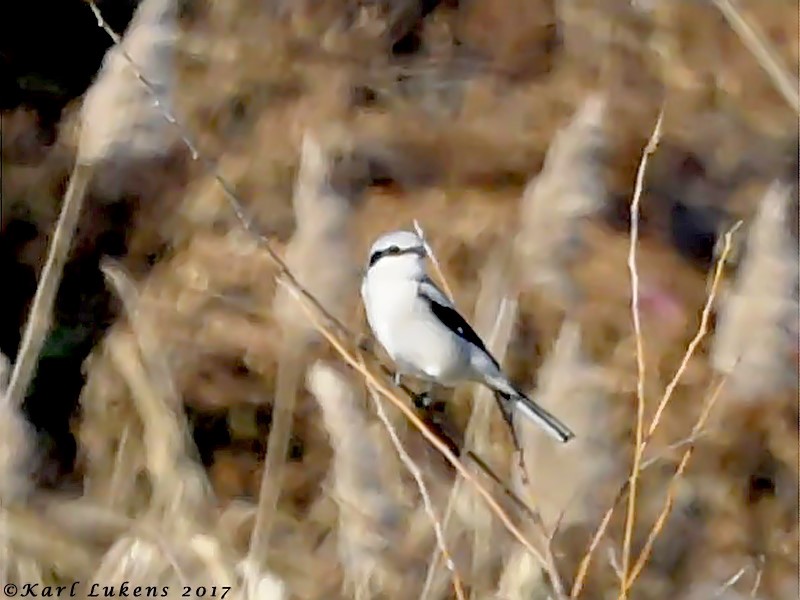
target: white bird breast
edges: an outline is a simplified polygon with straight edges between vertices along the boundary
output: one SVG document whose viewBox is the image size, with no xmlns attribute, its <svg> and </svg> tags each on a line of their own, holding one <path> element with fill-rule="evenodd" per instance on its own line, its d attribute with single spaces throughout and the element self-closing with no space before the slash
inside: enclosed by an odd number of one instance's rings
<svg viewBox="0 0 800 600">
<path fill-rule="evenodd" d="M 445 327 L 431 312 L 425 300 L 417 296 L 418 282 L 413 280 L 388 281 L 383 278 L 373 278 L 368 275 L 362 290 L 368 322 L 376 337 L 402 373 L 448 385 L 463 379 L 469 366 L 468 346 L 462 343 L 458 336 Z"/>
</svg>

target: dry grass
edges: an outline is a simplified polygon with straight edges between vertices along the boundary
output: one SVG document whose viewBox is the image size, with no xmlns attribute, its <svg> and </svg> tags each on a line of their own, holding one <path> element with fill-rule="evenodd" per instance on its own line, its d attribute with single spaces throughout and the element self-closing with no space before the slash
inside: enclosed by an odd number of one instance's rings
<svg viewBox="0 0 800 600">
<path fill-rule="evenodd" d="M 796 113 L 785 88 L 797 66 L 797 15 L 783 3 L 738 2 L 756 37 L 732 28 L 714 5 L 666 2 L 510 0 L 437 8 L 418 30 L 425 53 L 390 57 L 390 44 L 410 29 L 413 2 L 396 11 L 347 0 L 290 3 L 200 2 L 175 20 L 173 2 L 147 0 L 123 40 L 128 57 L 115 50 L 82 105 L 68 109 L 56 147 L 34 151 L 23 133 L 34 124 L 19 117 L 2 191 L 49 231 L 71 163 L 88 164 L 90 206 L 124 199 L 136 205 L 124 258 L 101 266 L 122 311 L 86 360 L 80 413 L 74 421 L 80 456 L 71 479 L 82 485 L 39 490 L 29 475 L 40 466 L 22 451 L 32 443 L 18 412 L 22 392 L 5 393 L 0 442 L 0 576 L 4 581 L 169 586 L 178 597 L 180 584 L 228 587 L 235 598 L 628 598 L 797 597 L 797 345 L 797 272 L 790 260 L 797 227 L 788 216 L 787 150 L 796 145 Z M 563 449 L 521 427 L 527 473 L 521 473 L 507 429 L 485 389 L 440 390 L 446 408 L 422 414 L 389 381 L 373 356 L 359 349 L 358 276 L 366 249 L 379 232 L 421 225 L 450 293 L 515 379 L 580 435 Z M 692 204 L 714 205 L 743 223 L 748 238 L 737 270 L 717 268 L 710 279 L 674 252 L 668 225 L 675 195 Z M 47 324 L 58 284 L 45 268 L 30 322 Z M 645 173 L 640 156 L 657 117 L 662 138 Z M 28 343 L 14 387 L 25 389 L 38 348 Z M 68 260 L 69 227 L 56 236 L 55 262 Z M 609 228 L 607 214 L 627 215 L 634 196 L 635 219 Z M 47 244 L 39 240 L 27 261 L 42 265 Z M 486 462 L 501 484 L 476 467 L 468 450 Z M 446 431 L 462 449 L 460 457 L 435 432 Z M 41 342 L 47 327 L 27 335 Z"/>
</svg>

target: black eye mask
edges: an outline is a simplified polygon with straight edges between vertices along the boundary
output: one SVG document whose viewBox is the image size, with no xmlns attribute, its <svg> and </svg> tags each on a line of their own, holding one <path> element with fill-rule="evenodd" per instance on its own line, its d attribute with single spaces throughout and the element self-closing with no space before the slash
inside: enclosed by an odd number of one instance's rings
<svg viewBox="0 0 800 600">
<path fill-rule="evenodd" d="M 402 249 L 396 245 L 392 245 L 387 248 L 375 252 L 370 256 L 369 263 L 369 267 L 371 267 L 383 257 L 392 256 L 397 256 L 410 254 L 414 254 L 420 257 L 425 257 L 426 253 L 423 247 L 413 247 Z"/>
</svg>

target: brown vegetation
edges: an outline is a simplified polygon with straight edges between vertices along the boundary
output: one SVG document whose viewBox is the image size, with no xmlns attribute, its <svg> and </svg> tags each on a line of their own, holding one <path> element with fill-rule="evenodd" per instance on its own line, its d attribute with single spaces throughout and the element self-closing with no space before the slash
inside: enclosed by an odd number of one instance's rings
<svg viewBox="0 0 800 600">
<path fill-rule="evenodd" d="M 112 321 L 85 361 L 79 412 L 70 419 L 79 457 L 67 473 L 44 477 L 49 457 L 28 452 L 35 440 L 20 413 L 26 373 L 0 379 L 0 580 L 17 582 L 170 585 L 230 586 L 236 598 L 542 598 L 579 589 L 582 598 L 793 598 L 798 596 L 798 437 L 797 112 L 784 90 L 798 68 L 798 13 L 788 0 L 735 2 L 735 13 L 759 30 L 779 71 L 730 23 L 730 2 L 503 0 L 441 3 L 428 15 L 419 2 L 203 0 L 195 2 L 144 0 L 122 43 L 150 88 L 141 86 L 123 53 L 113 50 L 90 91 L 66 109 L 54 145 L 40 143 L 35 119 L 22 108 L 3 114 L 3 229 L 16 218 L 33 222 L 42 234 L 16 248 L 16 259 L 57 284 L 43 267 L 73 165 L 87 187 L 67 266 L 86 259 L 111 293 Z M 397 408 L 398 395 L 389 398 L 342 357 L 355 357 L 366 330 L 358 305 L 358 273 L 372 239 L 390 229 L 413 227 L 414 219 L 423 227 L 455 300 L 517 382 L 577 431 L 576 441 L 562 448 L 522 426 L 527 472 L 523 477 L 502 417 L 482 390 L 438 391 L 445 408 L 421 416 L 461 446 L 467 481 Z M 662 109 L 661 138 L 643 173 L 636 260 L 643 364 L 639 365 L 631 312 L 630 207 L 643 150 Z M 640 393 L 643 440 L 632 510 L 627 498 Z M 353 335 L 348 337 L 294 292 L 298 281 Z M 108 253 L 100 239 L 114 229 L 124 229 L 124 249 Z M 289 283 L 254 232 L 261 233 L 297 279 Z M 488 478 L 466 451 L 482 458 L 509 490 Z M 52 301 L 45 295 L 33 308 L 49 326 Z M 708 335 L 696 335 L 711 291 Z M 493 510 L 476 491 L 476 482 L 498 500 Z M 611 506 L 616 507 L 601 538 L 594 537 Z M 724 233 L 743 221 L 723 249 Z"/>
</svg>

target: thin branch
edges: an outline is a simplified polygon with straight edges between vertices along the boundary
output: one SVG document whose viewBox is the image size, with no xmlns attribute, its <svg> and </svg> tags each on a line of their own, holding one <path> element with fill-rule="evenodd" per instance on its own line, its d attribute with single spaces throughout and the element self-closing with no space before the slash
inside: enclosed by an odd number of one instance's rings
<svg viewBox="0 0 800 600">
<path fill-rule="evenodd" d="M 731 0 L 713 0 L 714 4 L 722 14 L 733 30 L 752 54 L 769 77 L 776 89 L 796 113 L 800 113 L 800 96 L 798 92 L 798 81 L 791 76 L 776 52 L 755 25 L 749 22 Z"/>
<path fill-rule="evenodd" d="M 621 591 L 623 599 L 643 568 L 649 556 L 656 538 L 662 529 L 671 509 L 678 482 L 686 467 L 696 446 L 693 442 L 685 451 L 678 468 L 670 483 L 664 507 L 656 522 L 650 532 L 644 547 L 633 569 L 630 573 L 626 570 L 626 580 Z M 710 312 L 710 308 L 716 295 L 717 289 L 726 260 L 731 251 L 733 236 L 741 225 L 741 221 L 735 224 L 724 236 L 724 246 L 717 265 L 712 285 L 700 329 L 692 342 L 699 341 L 702 337 L 707 312 Z M 690 437 L 696 437 L 702 429 L 715 403 L 727 380 L 724 377 L 716 387 L 709 400 L 704 403 L 703 410 L 691 432 Z M 684 359 L 673 380 L 677 382 L 688 359 Z M 692 350 L 691 343 L 685 356 L 689 356 Z M 671 391 L 668 385 L 667 392 Z"/>
<path fill-rule="evenodd" d="M 671 511 L 681 478 L 696 447 L 695 444 L 691 444 L 685 451 L 668 487 L 667 495 L 662 510 L 650 531 L 644 546 L 621 591 L 622 597 L 626 596 L 631 587 L 643 569 L 649 557 L 656 539 L 662 530 Z M 705 402 L 701 413 L 692 430 L 692 434 L 696 435 L 703 427 L 710 413 L 726 384 L 727 378 L 723 377 L 715 387 L 712 393 Z"/>
<path fill-rule="evenodd" d="M 129 65 L 134 75 L 152 95 L 154 102 L 154 106 L 161 114 L 166 121 L 176 129 L 182 141 L 190 151 L 194 161 L 201 158 L 199 151 L 180 125 L 174 115 L 166 108 L 166 104 L 160 97 L 152 83 L 144 75 L 139 67 L 122 45 L 122 37 L 113 30 L 107 23 L 93 0 L 85 0 L 96 19 L 98 26 L 106 32 L 112 40 L 115 46 Z"/>
<path fill-rule="evenodd" d="M 483 473 L 497 485 L 507 498 L 513 502 L 526 516 L 534 521 L 540 520 L 534 508 L 527 504 L 519 495 L 509 488 L 485 461 L 477 454 L 470 449 L 466 455 Z"/>
<path fill-rule="evenodd" d="M 72 173 L 44 267 L 42 271 L 32 304 L 21 343 L 4 399 L 10 407 L 17 407 L 21 405 L 35 372 L 39 357 L 51 326 L 53 307 L 63 272 L 69 253 L 91 174 L 91 166 L 76 163 Z"/>
<path fill-rule="evenodd" d="M 252 222 L 243 209 L 243 205 L 233 188 L 219 172 L 211 161 L 204 158 L 192 143 L 175 117 L 165 109 L 156 91 L 127 53 L 122 52 L 139 80 L 153 96 L 155 106 L 159 108 L 164 118 L 178 130 L 184 143 L 192 154 L 192 158 L 201 162 L 222 189 L 236 217 L 245 230 L 256 238 L 278 270 L 277 281 L 288 288 L 293 296 L 301 305 L 315 326 L 342 356 L 350 367 L 358 371 L 384 396 L 395 404 L 432 445 L 450 462 L 463 477 L 469 481 L 508 530 L 543 566 L 550 578 L 557 597 L 564 598 L 563 585 L 551 562 L 545 559 L 542 555 L 526 538 L 495 499 L 455 455 L 419 418 L 394 392 L 380 381 L 358 361 L 326 327 L 331 327 L 344 337 L 352 340 L 356 337 L 300 284 L 284 262 L 271 245 L 268 238 L 256 230 Z M 98 21 L 98 25 L 108 33 L 115 45 L 119 45 L 120 38 L 108 25 L 92 0 L 86 0 Z M 392 373 L 387 367 L 379 362 L 382 372 Z M 402 388 L 413 397 L 408 388 Z"/>
<path fill-rule="evenodd" d="M 418 236 L 422 239 L 425 250 L 427 254 L 430 258 L 434 268 L 437 277 L 440 281 L 444 289 L 444 291 L 451 302 L 455 303 L 452 291 L 447 282 L 440 264 L 432 248 L 428 242 L 424 231 L 416 218 L 413 222 L 414 228 Z"/>
<path fill-rule="evenodd" d="M 255 239 L 259 245 L 267 254 L 269 259 L 278 270 L 277 279 L 283 278 L 323 316 L 326 322 L 341 334 L 352 339 L 358 338 L 352 332 L 311 294 L 303 287 L 271 244 L 269 238 L 258 230 L 244 208 L 244 204 L 237 194 L 233 185 L 219 172 L 214 162 L 206 158 L 194 144 L 185 129 L 174 115 L 166 109 L 166 104 L 160 98 L 158 91 L 144 75 L 138 66 L 120 44 L 121 38 L 107 23 L 93 0 L 84 0 L 92 11 L 99 27 L 107 33 L 130 66 L 133 73 L 150 94 L 156 107 L 166 122 L 175 128 L 182 142 L 190 152 L 193 160 L 200 162 L 221 189 L 230 207 L 243 229 Z M 393 376 L 393 371 L 379 360 L 375 353 L 365 348 L 386 375 Z M 399 386 L 410 399 L 416 398 L 413 390 L 404 385 Z"/>
<path fill-rule="evenodd" d="M 642 454 L 642 445 L 645 397 L 644 399 L 645 365 L 643 338 L 641 328 L 639 301 L 639 281 L 636 261 L 639 230 L 640 206 L 644 183 L 644 178 L 649 157 L 656 149 L 660 139 L 663 119 L 663 107 L 660 112 L 653 131 L 643 153 L 638 169 L 631 207 L 630 245 L 628 259 L 631 283 L 631 309 L 636 342 L 637 372 L 637 414 L 635 447 L 630 479 L 630 487 L 622 553 L 622 568 L 627 577 L 630 564 L 630 552 L 635 516 L 638 476 Z M 620 591 L 620 600 L 625 600 L 626 594 L 623 584 Z"/>
<path fill-rule="evenodd" d="M 630 487 L 630 478 L 621 487 L 610 507 L 604 515 L 579 566 L 570 596 L 574 600 L 581 592 L 588 573 L 588 568 L 594 553 L 607 529 L 614 511 Z M 742 224 L 738 221 L 725 235 L 724 240 L 725 244 L 715 268 L 715 273 L 704 312 L 709 311 L 713 303 L 724 266 L 732 248 L 732 236 Z M 668 451 L 687 444 L 692 445 L 700 438 L 708 433 L 700 430 L 693 430 L 689 436 L 668 446 Z M 663 458 L 663 454 L 640 463 L 638 471 L 642 472 Z M 642 456 L 647 446 L 650 436 L 642 442 L 641 452 Z M 682 374 L 683 369 L 679 368 L 673 381 L 677 382 Z M 703 327 L 701 318 L 701 328 L 693 339 L 697 340 Z M 686 354 L 690 355 L 693 351 L 690 344 Z M 683 366 L 689 360 L 685 358 L 681 365 Z"/>
<path fill-rule="evenodd" d="M 578 597 L 583 588 L 588 573 L 588 569 L 594 554 L 602 538 L 610 523 L 614 510 L 623 497 L 630 484 L 629 478 L 623 485 L 614 501 L 603 517 L 590 543 L 590 544 L 579 565 L 575 580 L 571 589 L 570 598 L 574 600 Z"/>
<path fill-rule="evenodd" d="M 296 402 L 299 391 L 299 383 L 304 367 L 302 360 L 302 348 L 285 348 L 279 361 L 275 387 L 270 429 L 259 488 L 257 510 L 249 541 L 248 560 L 263 568 L 276 520 L 278 503 L 280 499 L 286 470 L 287 452 L 291 439 Z"/>
<path fill-rule="evenodd" d="M 648 436 L 642 443 L 640 448 L 640 464 L 638 470 L 640 472 L 651 466 L 662 457 L 658 456 L 641 463 L 642 457 L 652 434 L 658 423 L 658 418 L 685 369 L 689 359 L 705 333 L 707 322 L 717 291 L 725 263 L 732 249 L 732 237 L 742 224 L 738 222 L 724 235 L 724 246 L 716 265 L 709 296 L 704 307 L 700 325 L 697 333 L 687 349 L 680 366 L 672 380 L 666 389 L 655 418 L 649 429 Z M 612 505 L 605 514 L 593 537 L 589 547 L 580 564 L 571 593 L 571 598 L 576 598 L 582 589 L 591 559 L 610 522 L 610 520 L 617 505 L 629 488 L 631 482 L 630 478 L 620 489 Z M 693 445 L 696 440 L 706 434 L 701 431 L 693 431 L 688 437 L 669 446 L 668 450 L 687 444 Z"/>
<path fill-rule="evenodd" d="M 389 420 L 386 414 L 381 400 L 370 386 L 370 394 L 375 405 L 377 414 L 386 429 L 393 444 L 401 460 L 414 478 L 423 501 L 424 508 L 432 524 L 438 548 L 444 558 L 445 565 L 452 575 L 454 591 L 458 600 L 465 600 L 465 596 L 459 573 L 446 544 L 442 525 L 436 514 L 432 501 L 420 470 L 403 446 L 396 431 Z"/>
<path fill-rule="evenodd" d="M 713 597 L 718 598 L 723 597 L 724 594 L 739 581 L 749 568 L 749 564 L 740 569 L 720 586 L 715 592 Z"/>
<path fill-rule="evenodd" d="M 717 262 L 710 291 L 703 309 L 699 326 L 695 335 L 689 344 L 678 369 L 667 386 L 647 432 L 643 445 L 643 452 L 660 422 L 661 417 L 666 406 L 670 400 L 688 365 L 697 348 L 708 332 L 712 307 L 717 295 L 719 285 L 727 257 L 731 249 L 730 245 L 732 237 L 741 226 L 743 221 L 737 221 L 725 235 L 725 246 L 720 260 Z"/>
<path fill-rule="evenodd" d="M 409 407 L 383 382 L 364 365 L 362 358 L 357 358 L 344 347 L 343 343 L 329 331 L 314 312 L 313 307 L 298 290 L 294 289 L 289 281 L 282 279 L 278 282 L 288 287 L 294 298 L 300 302 L 303 309 L 313 324 L 331 344 L 349 366 L 359 372 L 370 385 L 399 409 L 411 423 L 474 488 L 513 537 L 523 545 L 541 564 L 549 576 L 557 598 L 564 599 L 563 586 L 560 577 L 551 564 L 535 546 L 530 542 L 513 522 L 508 514 L 480 481 L 464 465 L 445 443 L 441 441 Z"/>
<path fill-rule="evenodd" d="M 753 585 L 750 592 L 750 598 L 755 598 L 761 583 L 763 574 L 765 559 L 764 554 L 758 556 L 758 567 Z"/>
<path fill-rule="evenodd" d="M 218 170 L 214 162 L 206 158 L 195 145 L 174 114 L 167 110 L 165 102 L 161 99 L 158 92 L 138 66 L 120 44 L 122 39 L 107 23 L 93 0 L 84 0 L 92 11 L 97 20 L 98 26 L 107 33 L 130 66 L 133 73 L 151 95 L 155 106 L 167 122 L 175 128 L 181 140 L 190 152 L 193 160 L 200 162 L 221 188 L 231 209 L 245 231 L 254 236 L 278 270 L 278 276 L 289 280 L 297 291 L 313 304 L 317 309 L 334 328 L 347 335 L 353 335 L 344 324 L 334 316 L 300 284 L 282 259 L 271 245 L 269 238 L 257 230 L 253 222 L 244 209 L 244 204 L 238 196 L 233 186 Z"/>
<path fill-rule="evenodd" d="M 670 451 L 675 450 L 694 443 L 698 440 L 709 435 L 709 431 L 708 430 L 697 433 L 697 435 L 690 435 L 673 443 L 668 445 L 661 453 L 641 463 L 641 470 L 644 471 L 659 461 L 663 460 Z"/>
</svg>

